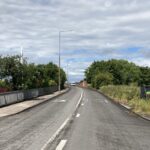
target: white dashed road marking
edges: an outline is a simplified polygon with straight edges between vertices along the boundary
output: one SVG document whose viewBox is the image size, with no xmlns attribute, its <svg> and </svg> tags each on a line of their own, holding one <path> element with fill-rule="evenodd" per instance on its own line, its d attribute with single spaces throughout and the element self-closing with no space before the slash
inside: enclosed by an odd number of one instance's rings
<svg viewBox="0 0 150 150">
<path fill-rule="evenodd" d="M 58 136 L 56 135 L 60 135 L 58 134 L 63 130 L 61 129 L 65 129 L 64 128 L 68 123 L 70 119 L 70 117 L 68 117 L 60 127 L 53 135 L 51 138 L 50 136 L 50 138 L 41 149 L 41 150 L 45 150 L 50 143 Z"/>
<path fill-rule="evenodd" d="M 67 140 L 61 140 L 61 141 L 57 147 L 56 146 L 56 150 L 63 150 L 63 149 L 67 142 Z"/>
<path fill-rule="evenodd" d="M 109 101 L 105 100 L 104 99 L 105 103 L 109 103 L 107 102 Z"/>
<path fill-rule="evenodd" d="M 66 100 L 60 100 L 60 102 L 66 102 Z"/>
<path fill-rule="evenodd" d="M 72 117 L 72 114 L 69 115 L 69 116 L 64 122 L 58 129 L 48 140 L 43 146 L 41 149 L 41 150 L 45 150 L 49 144 L 55 140 L 55 139 L 65 127 L 69 122 Z M 76 105 L 76 111 L 79 106 L 81 102 L 83 96 L 83 92 L 82 92 L 77 104 Z M 64 142 L 66 141 L 63 141 L 65 147 L 66 142 L 68 141 Z M 60 149 L 55 149 L 58 150 Z M 61 145 L 63 145 L 62 143 Z"/>
<path fill-rule="evenodd" d="M 65 100 L 55 100 L 57 101 L 52 101 L 58 103 L 63 103 L 67 101 Z"/>
<path fill-rule="evenodd" d="M 78 119 L 80 116 L 79 112 L 76 116 Z"/>
</svg>

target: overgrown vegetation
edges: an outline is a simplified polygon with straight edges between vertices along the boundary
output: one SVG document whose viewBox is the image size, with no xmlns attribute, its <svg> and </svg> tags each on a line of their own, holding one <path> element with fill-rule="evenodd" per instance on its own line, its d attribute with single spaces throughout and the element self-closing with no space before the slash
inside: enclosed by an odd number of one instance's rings
<svg viewBox="0 0 150 150">
<path fill-rule="evenodd" d="M 115 86 L 117 85 L 110 85 L 108 86 L 104 86 L 100 88 L 100 91 L 104 93 L 106 95 L 110 97 L 115 100 L 115 101 L 120 103 L 123 104 L 130 106 L 134 112 L 144 115 L 150 115 L 150 101 L 148 100 L 144 100 L 140 99 L 140 88 L 136 86 L 131 86 L 121 85 Z"/>
<path fill-rule="evenodd" d="M 150 68 L 148 67 L 141 67 L 129 62 L 125 60 L 119 60 L 111 59 L 113 60 L 103 61 L 97 61 L 92 63 L 90 67 L 88 67 L 85 73 L 86 79 L 88 84 L 94 88 L 99 89 L 105 94 L 112 98 L 116 101 L 123 104 L 126 104 L 132 107 L 133 111 L 142 114 L 149 114 L 150 116 L 150 100 L 141 100 L 140 97 L 140 86 L 143 85 L 150 85 Z M 147 95 L 150 95 L 150 91 L 147 91 Z"/>
<path fill-rule="evenodd" d="M 101 86 L 106 85 L 112 84 L 115 85 L 128 85 L 132 84 L 139 85 L 145 85 L 150 84 L 150 68 L 148 67 L 140 67 L 136 65 L 125 60 L 119 60 L 111 59 L 113 60 L 103 61 L 97 61 L 92 63 L 90 67 L 88 67 L 85 73 L 86 79 L 88 83 L 92 85 L 92 87 L 99 89 Z"/>
<path fill-rule="evenodd" d="M 14 90 L 27 89 L 36 88 L 47 87 L 53 85 L 58 85 L 58 69 L 57 65 L 56 65 L 51 62 L 47 64 L 43 64 L 37 65 L 33 63 L 32 64 L 27 62 L 24 58 L 23 63 L 21 63 L 21 57 L 17 55 L 18 56 L 6 56 L 4 57 L 0 56 L 0 87 L 9 89 L 10 90 Z M 62 89 L 66 80 L 66 75 L 62 68 L 61 71 L 61 85 Z"/>
<path fill-rule="evenodd" d="M 100 86 L 112 84 L 113 80 L 113 78 L 112 74 L 108 73 L 103 72 L 105 73 L 101 73 L 99 72 L 92 80 L 92 86 L 98 89 Z"/>
<path fill-rule="evenodd" d="M 109 86 L 104 86 L 100 88 L 101 91 L 106 94 L 106 93 L 111 97 L 117 99 L 118 101 L 120 100 L 126 102 L 124 101 L 129 101 L 133 99 L 140 99 L 140 88 L 135 86 L 119 85 L 118 86 L 114 85 L 107 85 Z"/>
</svg>

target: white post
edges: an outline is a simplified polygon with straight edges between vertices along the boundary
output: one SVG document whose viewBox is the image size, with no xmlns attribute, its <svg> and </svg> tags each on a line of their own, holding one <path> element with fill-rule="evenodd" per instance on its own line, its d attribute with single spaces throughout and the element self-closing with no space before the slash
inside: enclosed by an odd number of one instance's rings
<svg viewBox="0 0 150 150">
<path fill-rule="evenodd" d="M 23 47 L 21 45 L 21 61 L 20 61 L 23 65 Z"/>
</svg>

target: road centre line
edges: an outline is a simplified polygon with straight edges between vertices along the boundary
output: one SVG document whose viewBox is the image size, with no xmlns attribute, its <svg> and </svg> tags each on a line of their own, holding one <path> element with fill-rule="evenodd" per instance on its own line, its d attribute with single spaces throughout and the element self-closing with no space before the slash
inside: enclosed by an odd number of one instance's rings
<svg viewBox="0 0 150 150">
<path fill-rule="evenodd" d="M 55 140 L 55 139 L 65 127 L 69 122 L 71 120 L 72 116 L 72 113 L 63 123 L 58 129 L 49 139 L 44 145 L 41 149 L 41 150 L 45 150 L 49 144 Z M 82 92 L 77 104 L 76 103 L 76 107 L 75 111 L 76 111 L 80 104 L 83 96 L 83 90 Z"/>
<path fill-rule="evenodd" d="M 57 147 L 56 146 L 56 150 L 63 150 L 63 149 L 67 142 L 67 140 L 61 140 Z"/>
</svg>

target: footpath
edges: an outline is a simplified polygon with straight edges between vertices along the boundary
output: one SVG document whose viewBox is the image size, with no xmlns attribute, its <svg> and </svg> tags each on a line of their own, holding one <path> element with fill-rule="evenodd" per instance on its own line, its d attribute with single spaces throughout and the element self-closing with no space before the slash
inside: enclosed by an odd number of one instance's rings
<svg viewBox="0 0 150 150">
<path fill-rule="evenodd" d="M 33 107 L 49 100 L 65 93 L 69 90 L 68 88 L 64 90 L 63 90 L 59 92 L 60 91 L 55 92 L 52 94 L 42 96 L 29 100 L 25 100 L 25 101 L 14 104 L 0 108 L 0 118 L 3 117 L 13 115 L 21 112 Z"/>
</svg>

